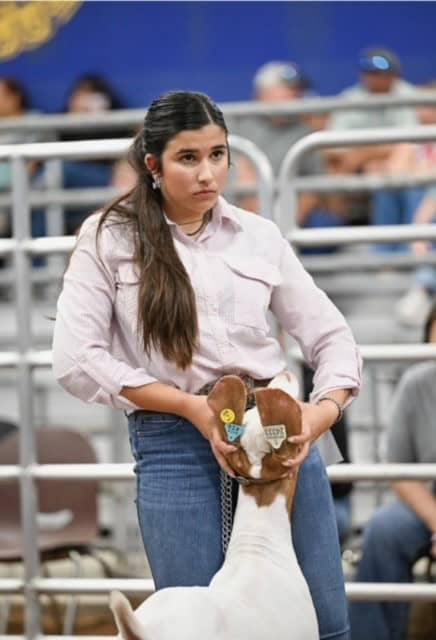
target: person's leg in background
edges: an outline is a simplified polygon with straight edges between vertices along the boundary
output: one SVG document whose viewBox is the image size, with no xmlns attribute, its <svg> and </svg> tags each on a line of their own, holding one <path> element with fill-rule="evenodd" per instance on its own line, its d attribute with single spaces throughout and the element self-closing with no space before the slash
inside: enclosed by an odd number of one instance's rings
<svg viewBox="0 0 436 640">
<path fill-rule="evenodd" d="M 382 188 L 375 191 L 372 195 L 372 199 L 370 221 L 372 225 L 397 225 L 402 223 L 403 219 L 403 204 L 400 190 Z M 374 250 L 378 253 L 389 253 L 404 250 L 404 246 L 397 243 L 378 243 L 373 245 Z"/>
<path fill-rule="evenodd" d="M 411 581 L 413 564 L 419 556 L 428 552 L 430 545 L 430 533 L 426 527 L 408 507 L 399 500 L 379 509 L 370 520 L 364 532 L 362 555 L 355 578 L 355 582 L 379 582 L 406 583 Z M 410 602 L 376 602 L 354 601 L 349 605 L 352 640 L 405 640 L 407 631 L 408 615 Z"/>
<path fill-rule="evenodd" d="M 383 189 L 374 192 L 372 196 L 371 221 L 371 225 L 392 225 L 409 224 L 412 222 L 414 213 L 419 203 L 423 196 L 424 191 L 420 188 Z M 387 243 L 385 244 L 374 244 L 374 250 L 379 253 L 385 253 L 403 251 L 407 251 L 409 247 L 407 243 Z"/>
<path fill-rule="evenodd" d="M 306 217 L 302 228 L 312 229 L 323 228 L 339 227 L 344 225 L 344 219 L 326 209 L 317 209 L 312 210 Z M 328 254 L 336 252 L 338 248 L 337 246 L 323 246 L 321 247 L 306 247 L 301 250 L 301 254 L 306 255 Z"/>
</svg>

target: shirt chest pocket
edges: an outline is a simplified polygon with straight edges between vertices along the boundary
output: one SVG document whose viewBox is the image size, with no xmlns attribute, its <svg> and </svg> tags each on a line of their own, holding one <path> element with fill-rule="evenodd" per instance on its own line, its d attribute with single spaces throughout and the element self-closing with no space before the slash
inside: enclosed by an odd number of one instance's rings
<svg viewBox="0 0 436 640">
<path fill-rule="evenodd" d="M 119 265 L 116 279 L 118 311 L 123 316 L 128 317 L 130 322 L 134 322 L 136 327 L 137 312 L 138 308 L 138 287 L 139 279 L 135 271 L 132 263 L 123 263 Z"/>
<path fill-rule="evenodd" d="M 265 331 L 269 329 L 267 314 L 270 303 L 273 288 L 281 283 L 281 275 L 277 267 L 258 257 L 249 258 L 235 256 L 237 257 L 226 257 L 225 262 L 230 272 L 233 308 L 232 319 L 234 323 Z"/>
</svg>

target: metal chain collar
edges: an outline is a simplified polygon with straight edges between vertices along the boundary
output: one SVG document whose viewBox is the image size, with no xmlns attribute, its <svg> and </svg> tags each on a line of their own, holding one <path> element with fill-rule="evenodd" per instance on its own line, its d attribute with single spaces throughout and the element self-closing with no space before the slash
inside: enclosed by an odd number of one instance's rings
<svg viewBox="0 0 436 640">
<path fill-rule="evenodd" d="M 233 523 L 233 495 L 232 478 L 225 472 L 221 468 L 220 473 L 220 487 L 221 509 L 221 539 L 223 554 L 226 555 L 227 550 L 232 531 Z"/>
</svg>

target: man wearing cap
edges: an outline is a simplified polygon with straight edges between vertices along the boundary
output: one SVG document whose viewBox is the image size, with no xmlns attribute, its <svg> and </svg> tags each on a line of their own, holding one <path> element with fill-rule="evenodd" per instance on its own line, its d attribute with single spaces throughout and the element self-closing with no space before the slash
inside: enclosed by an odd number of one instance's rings
<svg viewBox="0 0 436 640">
<path fill-rule="evenodd" d="M 378 95 L 384 95 L 406 97 L 415 93 L 416 87 L 400 78 L 400 64 L 396 54 L 384 48 L 371 48 L 362 52 L 359 59 L 360 82 L 356 85 L 343 91 L 340 95 L 350 100 L 363 98 Z M 331 116 L 328 126 L 331 130 L 381 127 L 402 127 L 417 124 L 416 110 L 412 107 L 381 107 L 374 109 L 362 109 L 338 111 Z"/>
<path fill-rule="evenodd" d="M 296 115 L 249 115 L 242 118 L 227 119 L 230 133 L 238 135 L 253 141 L 269 157 L 276 178 L 282 162 L 289 148 L 298 140 L 313 131 Z M 253 82 L 255 100 L 268 103 L 292 101 L 303 97 L 309 85 L 299 66 L 292 62 L 272 61 L 261 66 L 255 74 Z M 337 226 L 344 223 L 340 217 L 326 209 L 318 195 L 306 193 L 300 194 L 297 215 L 298 222 L 301 226 L 310 227 Z M 238 185 L 249 186 L 256 184 L 256 173 L 252 164 L 243 157 L 238 157 L 236 165 Z M 305 155 L 300 164 L 300 175 L 324 174 L 324 166 L 321 156 L 313 153 Z M 257 198 L 247 196 L 241 204 L 245 208 L 257 211 Z M 321 251 L 328 251 L 332 248 L 321 248 Z"/>
<path fill-rule="evenodd" d="M 384 95 L 404 97 L 412 95 L 417 91 L 416 87 L 400 78 L 400 64 L 396 54 L 384 48 L 371 48 L 362 52 L 359 61 L 360 83 L 342 92 L 341 96 L 350 100 L 360 100 L 371 96 Z M 332 114 L 328 124 L 329 130 L 346 130 L 363 128 L 400 127 L 415 126 L 418 121 L 415 107 L 399 107 L 393 106 L 367 109 L 343 110 Z M 394 145 L 380 144 L 328 150 L 324 153 L 332 170 L 337 173 L 378 172 L 384 173 Z M 371 223 L 377 225 L 410 223 L 413 212 L 419 201 L 419 193 L 413 189 L 381 189 L 374 192 L 372 198 L 370 216 Z M 394 244 L 377 244 L 373 247 L 379 252 L 403 250 L 404 245 Z"/>
</svg>

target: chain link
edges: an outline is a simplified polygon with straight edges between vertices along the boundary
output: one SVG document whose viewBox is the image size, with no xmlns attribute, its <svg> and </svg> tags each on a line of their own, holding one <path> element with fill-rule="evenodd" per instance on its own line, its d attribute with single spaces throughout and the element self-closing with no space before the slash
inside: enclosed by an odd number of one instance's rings
<svg viewBox="0 0 436 640">
<path fill-rule="evenodd" d="M 221 468 L 220 473 L 220 487 L 221 509 L 221 538 L 223 554 L 226 555 L 227 550 L 232 531 L 233 523 L 233 487 L 232 478 L 225 472 Z"/>
</svg>

